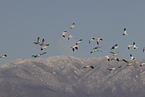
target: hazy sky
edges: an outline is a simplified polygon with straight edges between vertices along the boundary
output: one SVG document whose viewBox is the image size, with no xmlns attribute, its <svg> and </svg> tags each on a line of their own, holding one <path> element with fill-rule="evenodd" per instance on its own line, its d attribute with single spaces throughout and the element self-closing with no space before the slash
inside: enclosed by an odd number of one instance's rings
<svg viewBox="0 0 145 97">
<path fill-rule="evenodd" d="M 102 57 L 106 55 L 110 55 L 111 56 L 110 52 L 110 48 L 117 43 L 120 47 L 112 51 L 116 52 L 119 51 L 119 55 L 116 57 L 130 59 L 129 54 L 133 54 L 134 58 L 145 59 L 145 53 L 142 52 L 143 47 L 145 47 L 145 11 L 144 13 L 145 5 L 145 0 L 0 0 L 0 46 L 0 55 L 6 54 L 9 56 L 6 58 L 0 59 L 1 63 L 0 64 L 3 64 L 19 58 L 27 59 L 28 58 L 32 58 L 32 55 L 38 54 L 46 51 L 48 53 L 40 57 L 46 57 L 61 55 L 69 55 L 83 58 L 94 57 Z M 96 42 L 91 42 L 91 44 L 88 42 L 91 37 L 99 38 L 97 37 L 102 37 L 103 41 L 100 42 L 100 46 L 102 46 L 102 53 L 98 52 L 91 54 L 90 53 L 96 45 Z M 48 48 L 43 51 L 41 51 L 39 46 L 32 43 L 38 38 L 36 37 L 40 37 L 41 41 L 44 37 L 46 43 L 50 44 Z M 79 44 L 79 50 L 73 53 L 70 47 L 74 45 L 79 39 L 83 39 L 82 43 Z M 67 39 L 63 39 L 61 33 L 65 30 L 69 32 L 65 36 L 71 35 L 75 36 L 68 41 Z M 139 48 L 135 50 L 128 50 L 127 47 L 128 44 L 133 44 L 131 43 L 136 42 L 136 44 Z M 124 27 L 126 27 L 128 36 L 122 36 Z M 73 23 L 75 23 L 75 28 L 71 30 L 69 27 Z"/>
</svg>

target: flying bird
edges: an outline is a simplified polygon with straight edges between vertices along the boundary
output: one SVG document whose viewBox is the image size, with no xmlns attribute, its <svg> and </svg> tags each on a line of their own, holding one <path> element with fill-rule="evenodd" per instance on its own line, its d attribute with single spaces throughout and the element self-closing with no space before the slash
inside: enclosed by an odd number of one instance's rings
<svg viewBox="0 0 145 97">
<path fill-rule="evenodd" d="M 80 39 L 80 40 L 76 42 L 76 46 L 77 45 L 82 42 L 82 39 Z"/>
<path fill-rule="evenodd" d="M 128 61 L 124 59 L 121 59 L 128 64 L 127 65 L 127 66 L 131 66 L 136 63 L 132 62 L 134 63 Z"/>
<path fill-rule="evenodd" d="M 124 31 L 123 36 L 129 35 L 126 33 L 126 28 L 124 28 Z"/>
<path fill-rule="evenodd" d="M 75 27 L 75 23 L 73 23 L 70 27 L 70 29 L 74 28 Z"/>
<path fill-rule="evenodd" d="M 64 35 L 62 36 L 65 37 L 65 34 L 68 32 L 66 31 L 65 31 L 60 34 Z"/>
<path fill-rule="evenodd" d="M 49 44 L 45 44 L 45 40 L 43 39 L 41 44 L 39 45 L 42 46 L 49 46 Z"/>
<path fill-rule="evenodd" d="M 1 56 L 0 57 L 0 58 L 4 58 L 8 56 L 5 54 Z"/>
<path fill-rule="evenodd" d="M 36 55 L 32 55 L 32 57 L 37 58 L 35 57 L 40 57 L 42 55 L 46 54 L 48 52 L 46 52 Z"/>
<path fill-rule="evenodd" d="M 117 69 L 114 67 L 113 68 L 109 68 L 107 69 L 111 71 Z"/>
<path fill-rule="evenodd" d="M 94 49 L 103 48 L 98 46 L 96 47 L 92 48 Z"/>
<path fill-rule="evenodd" d="M 139 47 L 137 47 L 135 42 L 133 42 L 133 49 L 137 49 Z"/>
<path fill-rule="evenodd" d="M 70 35 L 68 36 L 68 40 L 74 36 Z"/>
<path fill-rule="evenodd" d="M 76 45 L 71 47 L 74 52 L 76 48 L 77 51 L 79 46 L 79 45 Z"/>
<path fill-rule="evenodd" d="M 142 67 L 145 63 L 141 63 L 143 64 L 140 64 L 140 67 Z"/>
<path fill-rule="evenodd" d="M 145 46 L 143 49 L 143 53 L 145 50 Z"/>
<path fill-rule="evenodd" d="M 42 50 L 48 47 L 49 45 L 48 46 L 44 46 L 40 48 Z"/>
<path fill-rule="evenodd" d="M 113 56 L 119 55 L 117 54 L 120 52 L 115 53 L 113 52 L 109 52 L 113 54 Z"/>
<path fill-rule="evenodd" d="M 135 60 L 135 59 L 131 53 L 130 56 L 131 60 Z"/>
<path fill-rule="evenodd" d="M 110 61 L 110 57 L 108 56 L 104 56 L 106 57 L 108 61 Z"/>
<path fill-rule="evenodd" d="M 119 58 L 115 57 L 114 57 L 112 58 L 111 59 L 111 60 L 115 60 L 119 61 Z"/>
<path fill-rule="evenodd" d="M 95 39 L 97 40 L 97 45 L 99 45 L 99 40 L 104 41 L 102 40 L 104 39 L 100 38 Z"/>
<path fill-rule="evenodd" d="M 89 45 L 90 43 L 90 42 L 95 40 L 95 38 L 91 38 L 89 41 Z"/>
<path fill-rule="evenodd" d="M 94 69 L 94 66 L 90 65 L 87 65 L 82 68 L 89 68 Z"/>
<path fill-rule="evenodd" d="M 121 68 L 123 66 L 117 66 L 119 67 L 108 68 L 108 70 L 112 71 L 113 70 L 118 69 L 116 68 Z"/>
<path fill-rule="evenodd" d="M 118 48 L 119 47 L 116 43 L 111 49 L 111 50 L 114 49 Z"/>
<path fill-rule="evenodd" d="M 37 40 L 38 41 L 33 43 L 35 44 L 40 44 L 40 38 L 38 36 Z"/>
<path fill-rule="evenodd" d="M 89 53 L 98 52 L 96 51 L 101 52 L 103 51 L 98 50 L 94 50 Z"/>
<path fill-rule="evenodd" d="M 128 48 L 129 49 L 134 45 L 130 45 L 129 43 Z"/>
</svg>

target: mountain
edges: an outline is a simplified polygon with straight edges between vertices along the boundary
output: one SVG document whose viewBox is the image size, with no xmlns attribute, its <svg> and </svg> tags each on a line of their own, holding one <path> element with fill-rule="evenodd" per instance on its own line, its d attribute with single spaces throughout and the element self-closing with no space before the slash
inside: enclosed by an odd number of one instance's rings
<svg viewBox="0 0 145 97">
<path fill-rule="evenodd" d="M 139 59 L 135 60 L 135 65 L 134 63 L 131 67 L 126 65 L 128 64 L 121 60 L 119 62 L 115 60 L 113 60 L 109 62 L 106 58 L 107 57 L 98 57 L 100 58 L 95 57 L 83 59 L 82 58 L 78 58 L 71 56 L 62 55 L 60 56 L 55 56 L 47 58 L 25 59 L 19 59 L 12 61 L 11 62 L 0 66 L 0 97 L 145 97 L 145 66 L 140 66 L 141 63 L 145 62 L 145 59 Z M 88 68 L 81 69 L 86 65 L 90 65 L 94 66 L 94 69 Z M 119 66 L 123 66 L 121 68 L 117 68 L 111 71 L 107 68 L 117 67 Z"/>
</svg>

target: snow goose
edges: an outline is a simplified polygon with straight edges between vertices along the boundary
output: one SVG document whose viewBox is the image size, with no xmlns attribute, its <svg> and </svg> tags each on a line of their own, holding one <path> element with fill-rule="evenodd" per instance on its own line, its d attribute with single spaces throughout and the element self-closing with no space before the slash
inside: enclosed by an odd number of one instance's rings
<svg viewBox="0 0 145 97">
<path fill-rule="evenodd" d="M 61 33 L 64 38 L 66 36 L 64 35 L 68 32 L 66 31 L 65 31 Z"/>
<path fill-rule="evenodd" d="M 89 41 L 89 45 L 90 43 L 90 42 L 95 40 L 95 38 L 91 38 Z"/>
<path fill-rule="evenodd" d="M 33 43 L 35 44 L 40 44 L 40 38 L 38 36 L 37 40 L 38 41 Z"/>
<path fill-rule="evenodd" d="M 137 49 L 139 47 L 137 47 L 135 42 L 133 42 L 133 49 Z"/>
<path fill-rule="evenodd" d="M 130 56 L 131 60 L 135 60 L 135 59 L 131 53 Z"/>
<path fill-rule="evenodd" d="M 75 36 L 69 35 L 68 38 L 68 40 L 73 37 Z"/>
<path fill-rule="evenodd" d="M 48 52 L 46 52 L 36 55 L 32 55 L 32 57 L 37 58 L 35 57 L 40 57 L 42 55 L 46 54 Z"/>
<path fill-rule="evenodd" d="M 4 58 L 8 56 L 5 54 L 1 56 L 0 57 L 0 58 Z"/>
<path fill-rule="evenodd" d="M 82 42 L 82 39 L 80 39 L 80 40 L 76 42 L 76 46 L 77 45 Z"/>
<path fill-rule="evenodd" d="M 102 40 L 104 39 L 100 38 L 95 39 L 97 40 L 97 45 L 99 45 L 99 40 L 100 40 L 104 41 Z"/>
<path fill-rule="evenodd" d="M 75 27 L 75 23 L 73 23 L 69 28 L 71 29 Z"/>
<path fill-rule="evenodd" d="M 124 31 L 123 36 L 129 35 L 126 33 L 126 28 L 124 28 Z"/>
<path fill-rule="evenodd" d="M 90 65 L 87 65 L 82 68 L 89 68 L 94 69 L 94 66 Z"/>
<path fill-rule="evenodd" d="M 39 45 L 42 46 L 49 46 L 49 44 L 45 44 L 45 40 L 43 39 L 41 44 Z"/>
<path fill-rule="evenodd" d="M 71 47 L 74 52 L 76 48 L 77 51 L 79 46 L 77 45 Z"/>
<path fill-rule="evenodd" d="M 128 61 L 124 59 L 121 59 L 128 64 L 127 65 L 127 66 L 131 66 L 136 63 L 132 62 L 134 63 Z"/>
<path fill-rule="evenodd" d="M 118 48 L 119 47 L 116 43 L 111 49 L 111 50 L 114 49 Z"/>
</svg>

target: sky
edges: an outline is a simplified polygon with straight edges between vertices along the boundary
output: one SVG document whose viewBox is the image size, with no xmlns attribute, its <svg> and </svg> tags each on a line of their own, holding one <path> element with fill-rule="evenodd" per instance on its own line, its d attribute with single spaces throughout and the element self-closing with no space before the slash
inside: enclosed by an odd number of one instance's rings
<svg viewBox="0 0 145 97">
<path fill-rule="evenodd" d="M 135 58 L 145 59 L 145 52 L 142 51 L 143 47 L 145 47 L 145 12 L 144 14 L 145 5 L 144 7 L 145 1 L 143 0 L 0 0 L 0 55 L 7 54 L 9 57 L 0 59 L 1 65 L 20 58 L 24 59 L 33 58 L 32 55 L 39 54 L 43 52 L 47 52 L 47 54 L 40 57 L 47 58 L 53 56 L 64 55 L 68 55 L 83 58 L 98 57 L 102 57 L 107 55 L 112 56 L 110 52 L 110 48 L 116 44 L 120 47 L 111 51 L 116 52 L 120 51 L 116 57 L 128 59 L 129 61 L 131 53 Z M 97 52 L 90 54 L 90 53 L 97 45 L 95 41 L 89 44 L 89 39 L 94 38 L 99 38 L 99 37 L 103 38 L 103 41 L 100 41 L 100 45 L 103 52 Z M 45 39 L 45 43 L 49 43 L 49 47 L 42 51 L 40 50 L 40 46 L 33 43 L 37 40 L 37 37 L 40 37 L 40 40 Z M 71 48 L 80 38 L 83 41 L 79 44 L 79 48 L 77 51 L 73 52 Z M 127 47 L 128 45 L 133 43 L 134 41 L 139 48 L 135 50 L 133 49 L 128 50 Z M 61 34 L 63 31 L 67 31 L 66 38 L 63 38 Z M 122 36 L 124 28 L 128 29 L 126 29 L 128 36 Z M 71 40 L 66 40 L 69 35 L 75 36 Z M 75 23 L 75 28 L 71 29 L 68 28 L 73 24 L 71 23 Z"/>
</svg>

